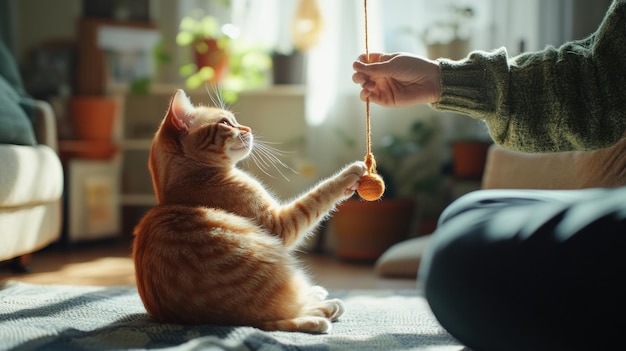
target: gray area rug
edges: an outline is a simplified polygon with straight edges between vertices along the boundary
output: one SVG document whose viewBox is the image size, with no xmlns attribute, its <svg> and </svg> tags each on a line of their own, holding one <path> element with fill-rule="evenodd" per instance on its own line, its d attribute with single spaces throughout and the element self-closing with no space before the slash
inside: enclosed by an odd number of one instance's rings
<svg viewBox="0 0 626 351">
<path fill-rule="evenodd" d="M 343 299 L 346 305 L 346 311 L 328 334 L 318 335 L 282 332 L 267 332 L 249 327 L 187 326 L 172 324 L 161 324 L 150 319 L 146 313 L 135 287 L 112 287 L 37 285 L 9 281 L 0 284 L 0 350 L 127 350 L 160 349 L 175 350 L 359 350 L 421 350 L 454 351 L 463 350 L 462 346 L 439 325 L 430 311 L 425 300 L 414 290 L 389 291 L 385 290 L 361 290 L 331 291 L 331 296 Z"/>
</svg>

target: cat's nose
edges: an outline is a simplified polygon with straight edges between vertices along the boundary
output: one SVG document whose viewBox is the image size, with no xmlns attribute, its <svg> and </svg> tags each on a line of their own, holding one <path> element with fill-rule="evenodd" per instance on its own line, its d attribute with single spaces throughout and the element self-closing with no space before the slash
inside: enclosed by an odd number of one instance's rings
<svg viewBox="0 0 626 351">
<path fill-rule="evenodd" d="M 249 132 L 251 132 L 251 128 L 246 126 L 239 126 L 239 129 L 245 132 L 251 133 Z"/>
</svg>

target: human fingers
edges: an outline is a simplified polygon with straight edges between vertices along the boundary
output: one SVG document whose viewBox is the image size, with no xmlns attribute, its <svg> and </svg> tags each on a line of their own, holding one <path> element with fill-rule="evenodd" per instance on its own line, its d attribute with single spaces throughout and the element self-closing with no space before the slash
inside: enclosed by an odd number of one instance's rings
<svg viewBox="0 0 626 351">
<path fill-rule="evenodd" d="M 374 81 L 370 80 L 368 75 L 361 73 L 358 72 L 353 74 L 352 79 L 354 83 L 361 85 L 362 89 L 365 91 L 370 91 L 370 92 L 376 89 L 376 84 Z"/>
<path fill-rule="evenodd" d="M 368 58 L 368 54 L 363 54 L 359 55 L 357 61 L 365 63 L 372 63 L 381 62 L 389 60 L 394 57 L 398 55 L 396 54 L 387 54 L 383 53 L 373 52 L 374 53 L 369 53 L 369 57 Z"/>
<path fill-rule="evenodd" d="M 369 90 L 363 89 L 362 89 L 359 95 L 360 99 L 363 101 L 365 101 L 372 96 L 372 94 Z"/>
<path fill-rule="evenodd" d="M 366 74 L 362 72 L 358 72 L 358 71 L 354 73 L 353 72 L 352 78 L 353 82 L 357 84 L 362 85 L 369 80 L 369 76 Z"/>
<path fill-rule="evenodd" d="M 353 81 L 356 83 L 361 84 L 366 81 L 370 80 L 372 75 L 376 75 L 379 69 L 378 64 L 373 63 L 369 64 L 364 63 L 360 61 L 355 61 L 352 66 L 355 72 L 353 75 Z"/>
</svg>

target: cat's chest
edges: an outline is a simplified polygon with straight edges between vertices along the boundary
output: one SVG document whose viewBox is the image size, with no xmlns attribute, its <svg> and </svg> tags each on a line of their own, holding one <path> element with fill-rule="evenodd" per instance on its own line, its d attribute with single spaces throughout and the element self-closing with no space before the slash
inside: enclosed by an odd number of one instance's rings
<svg viewBox="0 0 626 351">
<path fill-rule="evenodd" d="M 221 209 L 226 211 L 249 219 L 255 222 L 273 212 L 272 210 L 278 206 L 278 202 L 269 194 L 261 184 L 254 181 L 248 181 L 244 183 L 240 182 L 237 184 L 232 183 L 228 186 L 224 187 L 220 193 L 219 197 L 212 197 L 209 206 Z"/>
<path fill-rule="evenodd" d="M 240 193 L 249 197 L 256 198 L 260 201 L 267 202 L 265 201 L 274 202 L 274 198 L 262 183 L 254 177 L 237 169 L 232 172 L 231 177 L 228 178 L 229 188 L 236 193 Z"/>
</svg>

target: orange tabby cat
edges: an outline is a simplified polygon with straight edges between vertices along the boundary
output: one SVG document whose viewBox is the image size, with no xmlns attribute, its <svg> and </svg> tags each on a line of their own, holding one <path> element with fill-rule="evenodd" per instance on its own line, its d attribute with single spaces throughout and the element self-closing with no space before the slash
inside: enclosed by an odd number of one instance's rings
<svg viewBox="0 0 626 351">
<path fill-rule="evenodd" d="M 215 107 L 193 106 L 183 91 L 179 89 L 173 96 L 168 112 L 152 142 L 149 164 L 158 205 L 150 210 L 136 227 L 133 253 L 139 294 L 149 314 L 158 321 L 191 324 L 248 325 L 263 329 L 323 333 L 330 330 L 332 324 L 345 310 L 339 299 L 326 299 L 327 292 L 324 288 L 312 285 L 292 253 L 315 226 L 334 209 L 335 205 L 353 194 L 365 169 L 364 162 L 355 162 L 290 203 L 281 204 L 270 195 L 258 181 L 234 166 L 249 155 L 253 146 L 253 137 L 250 128 L 239 124 L 231 112 Z"/>
</svg>

